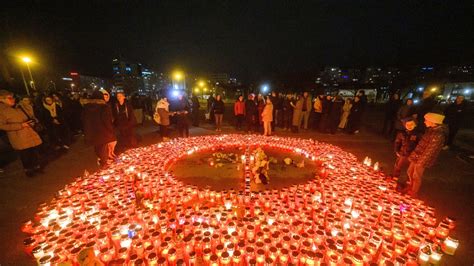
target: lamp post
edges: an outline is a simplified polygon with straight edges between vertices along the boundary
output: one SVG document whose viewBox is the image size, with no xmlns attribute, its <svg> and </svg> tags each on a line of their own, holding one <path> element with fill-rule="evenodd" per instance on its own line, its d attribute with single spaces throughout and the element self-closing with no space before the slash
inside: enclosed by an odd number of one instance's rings
<svg viewBox="0 0 474 266">
<path fill-rule="evenodd" d="M 36 92 L 36 88 L 35 84 L 30 67 L 29 66 L 30 61 L 31 63 L 31 58 L 27 57 L 23 57 L 22 60 L 26 65 L 27 67 L 31 82 L 30 82 L 32 89 L 34 89 Z M 28 93 L 29 95 L 29 92 Z"/>
<path fill-rule="evenodd" d="M 172 75 L 173 87 L 173 89 L 179 89 L 179 84 L 182 79 L 183 82 L 183 91 L 186 91 L 185 74 L 183 72 L 179 71 L 174 71 Z"/>
<path fill-rule="evenodd" d="M 20 67 L 21 77 L 22 75 L 22 80 L 23 80 L 27 95 L 29 96 L 30 94 L 29 88 L 27 83 L 22 69 Z"/>
</svg>

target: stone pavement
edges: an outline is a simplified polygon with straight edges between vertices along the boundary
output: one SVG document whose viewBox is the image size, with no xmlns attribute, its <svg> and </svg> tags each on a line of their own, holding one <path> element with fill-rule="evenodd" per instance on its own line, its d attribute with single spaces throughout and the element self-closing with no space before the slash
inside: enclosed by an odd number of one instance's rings
<svg viewBox="0 0 474 266">
<path fill-rule="evenodd" d="M 32 218 L 40 202 L 48 202 L 54 197 L 55 193 L 76 177 L 82 175 L 84 170 L 93 171 L 97 169 L 96 161 L 92 148 L 85 146 L 81 138 L 72 145 L 69 152 L 47 166 L 44 174 L 33 178 L 28 178 L 23 175 L 20 164 L 18 160 L 6 166 L 4 173 L 0 173 L 0 234 L 2 241 L 0 241 L 0 265 L 34 265 L 35 263 L 22 252 L 22 241 L 25 236 L 20 232 L 21 223 Z M 436 208 L 438 217 L 452 216 L 457 218 L 456 236 L 460 241 L 460 245 L 455 256 L 443 259 L 448 265 L 472 265 L 474 261 L 474 232 L 471 228 L 474 220 L 474 165 L 459 159 L 456 151 L 442 151 L 438 164 L 426 172 L 420 194 L 420 198 Z M 306 138 L 311 138 L 336 145 L 354 154 L 362 160 L 366 156 L 380 162 L 382 167 L 390 172 L 394 158 L 391 142 L 373 133 L 369 126 L 357 135 L 347 135 L 342 133 L 334 135 L 322 134 L 311 131 L 304 131 L 298 134 L 277 130 L 276 135 Z M 149 145 L 159 141 L 156 125 L 147 125 L 137 129 L 142 138 L 140 145 Z M 191 135 L 216 134 L 208 123 L 199 128 L 192 128 Z M 222 134 L 235 132 L 232 126 L 224 126 Z"/>
</svg>

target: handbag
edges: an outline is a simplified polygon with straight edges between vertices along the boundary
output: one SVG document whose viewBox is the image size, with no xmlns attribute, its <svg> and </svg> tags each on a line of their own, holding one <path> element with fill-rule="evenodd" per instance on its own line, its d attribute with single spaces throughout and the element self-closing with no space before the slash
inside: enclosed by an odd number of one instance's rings
<svg viewBox="0 0 474 266">
<path fill-rule="evenodd" d="M 19 105 L 20 110 L 25 114 L 29 121 L 33 121 L 33 125 L 32 123 L 31 128 L 35 131 L 39 133 L 43 131 L 45 129 L 43 125 L 35 118 L 30 117 L 26 111 L 20 106 Z"/>
</svg>

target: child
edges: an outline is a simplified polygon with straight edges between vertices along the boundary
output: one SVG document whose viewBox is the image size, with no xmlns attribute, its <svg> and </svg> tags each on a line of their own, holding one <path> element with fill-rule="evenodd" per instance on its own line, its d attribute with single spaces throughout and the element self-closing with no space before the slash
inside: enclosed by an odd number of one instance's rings
<svg viewBox="0 0 474 266">
<path fill-rule="evenodd" d="M 421 136 L 420 132 L 416 128 L 416 123 L 414 118 L 410 117 L 402 120 L 405 130 L 398 132 L 395 141 L 395 151 L 397 158 L 394 167 L 393 171 L 392 176 L 398 178 L 397 190 L 401 192 L 405 193 L 407 188 L 407 178 L 400 179 L 400 175 L 402 168 L 406 168 L 409 164 L 408 158 L 417 145 L 419 140 Z"/>
</svg>

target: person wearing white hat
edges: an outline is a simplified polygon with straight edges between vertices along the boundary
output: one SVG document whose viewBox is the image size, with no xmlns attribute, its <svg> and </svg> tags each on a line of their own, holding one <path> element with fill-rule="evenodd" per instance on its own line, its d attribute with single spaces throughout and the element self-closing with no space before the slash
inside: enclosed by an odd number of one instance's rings
<svg viewBox="0 0 474 266">
<path fill-rule="evenodd" d="M 408 193 L 413 196 L 417 196 L 422 180 L 423 174 L 426 168 L 433 166 L 445 142 L 447 130 L 443 124 L 444 116 L 436 113 L 427 113 L 424 117 L 424 122 L 427 129 L 416 148 L 410 155 L 408 159 L 410 163 L 410 165 L 407 171 L 410 183 L 410 188 Z"/>
</svg>

